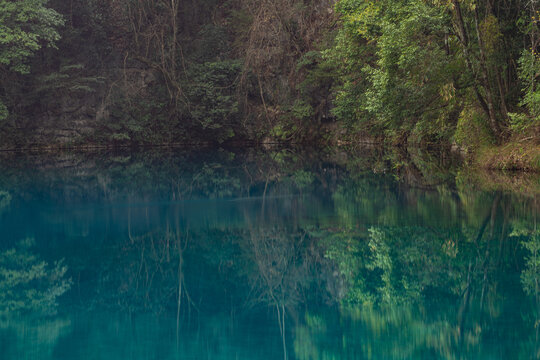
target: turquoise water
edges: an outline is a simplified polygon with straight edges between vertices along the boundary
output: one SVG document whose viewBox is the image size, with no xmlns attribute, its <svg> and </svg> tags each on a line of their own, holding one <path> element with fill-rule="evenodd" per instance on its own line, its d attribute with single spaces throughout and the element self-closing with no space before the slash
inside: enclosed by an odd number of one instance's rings
<svg viewBox="0 0 540 360">
<path fill-rule="evenodd" d="M 537 228 L 538 199 L 534 195 L 482 189 L 445 159 L 428 162 L 402 161 L 371 151 L 359 154 L 331 153 L 318 156 L 290 151 L 245 151 L 203 150 L 195 151 L 40 155 L 4 155 L 0 160 L 0 359 L 455 359 L 539 359 L 539 303 L 540 241 Z"/>
</svg>

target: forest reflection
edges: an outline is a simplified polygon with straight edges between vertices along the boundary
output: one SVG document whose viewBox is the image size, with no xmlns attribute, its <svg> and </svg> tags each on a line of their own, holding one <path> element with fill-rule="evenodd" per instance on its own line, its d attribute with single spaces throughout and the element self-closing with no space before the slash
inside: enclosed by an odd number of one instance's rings
<svg viewBox="0 0 540 360">
<path fill-rule="evenodd" d="M 283 161 L 279 157 L 246 159 L 223 154 L 219 161 L 168 158 L 137 161 L 123 159 L 113 165 L 92 168 L 85 173 L 42 169 L 38 183 L 26 178 L 26 168 L 0 175 L 0 224 L 4 232 L 0 255 L 0 356 L 9 360 L 27 352 L 29 345 L 38 354 L 28 358 L 92 358 L 90 348 L 106 349 L 107 358 L 142 358 L 151 353 L 166 359 L 186 356 L 224 358 L 342 359 L 540 357 L 538 333 L 540 303 L 538 280 L 540 269 L 537 195 L 518 196 L 510 192 L 481 190 L 461 185 L 449 174 L 430 173 L 415 164 L 414 187 L 405 179 L 381 173 L 376 160 L 361 172 L 365 163 L 321 161 Z"/>
</svg>

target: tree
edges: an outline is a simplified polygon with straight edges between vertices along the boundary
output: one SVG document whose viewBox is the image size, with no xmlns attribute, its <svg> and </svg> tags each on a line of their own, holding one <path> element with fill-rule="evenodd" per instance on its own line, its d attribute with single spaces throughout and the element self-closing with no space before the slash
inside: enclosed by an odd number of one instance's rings
<svg viewBox="0 0 540 360">
<path fill-rule="evenodd" d="M 440 138 L 449 136 L 448 126 L 455 122 L 455 83 L 460 80 L 460 64 L 445 44 L 451 25 L 450 16 L 444 8 L 422 1 L 409 1 L 397 3 L 390 1 L 373 2 L 350 0 L 341 0 L 336 9 L 342 15 L 343 28 L 337 38 L 336 46 L 328 52 L 328 57 L 338 64 L 344 64 L 342 85 L 337 88 L 338 93 L 335 112 L 339 119 L 343 113 L 355 113 L 355 120 L 365 123 L 367 127 L 404 140 L 412 133 L 422 137 Z"/>
<path fill-rule="evenodd" d="M 366 129 L 379 134 L 383 133 L 404 141 L 411 135 L 421 139 L 441 141 L 450 140 L 457 126 L 473 118 L 479 120 L 490 140 L 500 141 L 504 138 L 510 111 L 518 105 L 518 59 L 522 51 L 521 43 L 531 43 L 531 54 L 537 47 L 535 6 L 517 2 L 505 3 L 498 1 L 472 0 L 429 1 L 410 0 L 401 2 L 389 1 L 339 0 L 336 7 L 341 16 L 342 28 L 339 32 L 334 47 L 327 51 L 328 56 L 341 70 L 334 112 L 338 118 L 364 124 Z M 535 77 L 528 76 L 528 80 L 522 80 L 528 90 L 534 88 Z M 533 19 L 532 23 L 522 17 L 526 10 Z M 520 105 L 528 105 L 530 101 L 526 100 Z"/>
<path fill-rule="evenodd" d="M 62 17 L 54 10 L 46 7 L 48 0 L 0 0 L 0 79 L 6 79 L 9 73 L 28 74 L 30 70 L 28 60 L 39 50 L 44 46 L 52 46 L 61 38 L 57 29 L 64 23 Z M 6 105 L 2 102 L 1 97 L 5 92 L 6 80 L 0 80 L 0 120 L 5 119 L 8 114 Z"/>
</svg>

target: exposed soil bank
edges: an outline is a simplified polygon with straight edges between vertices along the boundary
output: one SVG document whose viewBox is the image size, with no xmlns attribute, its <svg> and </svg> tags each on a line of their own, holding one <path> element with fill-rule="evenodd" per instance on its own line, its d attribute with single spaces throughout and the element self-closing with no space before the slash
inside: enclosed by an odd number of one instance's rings
<svg viewBox="0 0 540 360">
<path fill-rule="evenodd" d="M 503 145 L 495 147 L 489 147 L 480 149 L 474 156 L 473 166 L 484 169 L 493 170 L 523 171 L 532 172 L 540 172 L 540 145 L 537 138 L 531 138 L 520 140 L 512 141 Z"/>
</svg>

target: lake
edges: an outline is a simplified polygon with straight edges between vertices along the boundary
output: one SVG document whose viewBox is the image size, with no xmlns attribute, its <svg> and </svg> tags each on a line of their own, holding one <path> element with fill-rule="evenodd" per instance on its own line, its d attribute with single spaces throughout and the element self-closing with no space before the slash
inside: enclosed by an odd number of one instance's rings
<svg viewBox="0 0 540 360">
<path fill-rule="evenodd" d="M 540 359 L 540 294 L 539 290 L 540 260 L 538 178 L 517 183 L 509 177 L 504 188 L 487 181 L 500 175 L 486 175 L 482 181 L 472 177 L 452 159 L 426 155 L 414 158 L 367 149 L 358 151 L 232 150 L 178 150 L 43 154 L 1 154 L 0 159 L 0 359 L 322 359 Z"/>
</svg>

